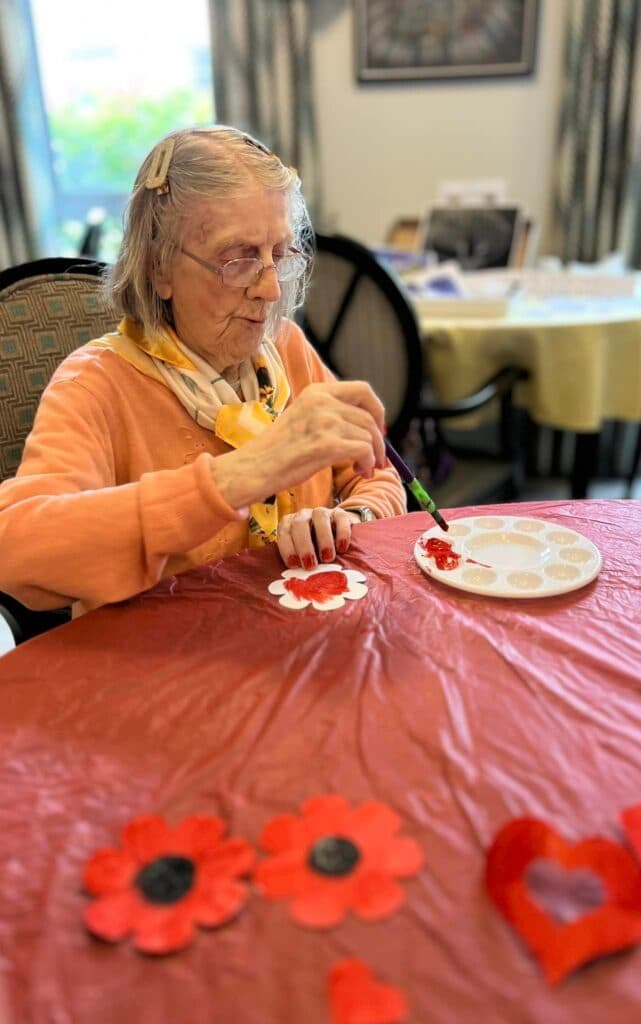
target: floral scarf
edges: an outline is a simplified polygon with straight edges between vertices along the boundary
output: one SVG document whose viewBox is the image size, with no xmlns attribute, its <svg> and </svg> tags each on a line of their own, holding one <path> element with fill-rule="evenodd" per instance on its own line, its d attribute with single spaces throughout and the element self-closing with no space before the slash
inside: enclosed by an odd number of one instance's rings
<svg viewBox="0 0 641 1024">
<path fill-rule="evenodd" d="M 146 336 L 138 323 L 125 317 L 116 331 L 90 343 L 111 350 L 146 375 L 160 382 L 170 389 L 196 423 L 212 432 L 231 447 L 238 448 L 263 432 L 284 409 L 290 396 L 290 388 L 280 356 L 272 342 L 263 341 L 255 357 L 242 363 L 240 369 L 240 386 L 242 400 L 224 378 L 216 373 L 209 364 L 180 341 L 169 325 L 163 335 Z M 293 510 L 293 494 L 288 490 L 251 505 L 249 511 L 249 547 L 260 547 L 276 540 L 279 519 Z"/>
</svg>

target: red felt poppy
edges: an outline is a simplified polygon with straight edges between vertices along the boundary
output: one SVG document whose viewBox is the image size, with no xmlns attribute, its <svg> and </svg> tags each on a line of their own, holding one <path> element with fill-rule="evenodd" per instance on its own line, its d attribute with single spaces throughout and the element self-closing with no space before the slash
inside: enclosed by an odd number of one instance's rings
<svg viewBox="0 0 641 1024">
<path fill-rule="evenodd" d="M 638 858 L 641 859 L 641 804 L 629 807 L 621 813 L 620 817 L 628 840 Z"/>
<path fill-rule="evenodd" d="M 340 923 L 350 909 L 366 920 L 376 920 L 391 915 L 404 901 L 406 894 L 395 878 L 416 875 L 423 863 L 423 851 L 415 840 L 396 835 L 402 824 L 401 819 L 386 805 L 370 800 L 353 809 L 345 798 L 336 794 L 312 798 L 303 804 L 301 818 L 288 814 L 276 817 L 264 828 L 260 841 L 262 848 L 275 855 L 257 866 L 255 878 L 264 896 L 275 899 L 291 898 L 290 914 L 298 923 L 315 928 L 328 928 Z"/>
<path fill-rule="evenodd" d="M 373 972 L 366 964 L 357 959 L 344 959 L 333 966 L 329 974 L 328 985 L 332 1024 L 395 1024 L 405 1019 L 408 1012 L 407 1002 L 404 993 L 394 986 L 377 981 Z"/>
<path fill-rule="evenodd" d="M 622 845 L 604 838 L 590 838 L 575 844 L 568 843 L 543 822 L 533 819 L 518 819 L 509 823 L 498 833 L 487 855 L 486 884 L 491 898 L 539 961 L 550 984 L 555 984 L 581 965 L 597 957 L 625 949 L 641 940 L 641 872 L 633 857 Z M 554 861 L 568 872 L 587 869 L 601 884 L 603 898 L 600 905 L 569 923 L 560 923 L 534 899 L 528 890 L 527 872 L 534 861 Z"/>
<path fill-rule="evenodd" d="M 246 899 L 247 887 L 237 879 L 251 871 L 255 857 L 253 848 L 242 838 L 224 838 L 225 824 L 215 816 L 196 815 L 185 819 L 174 829 L 159 815 L 138 817 L 127 824 L 121 833 L 122 849 L 102 849 L 95 852 L 85 864 L 84 883 L 86 891 L 99 898 L 85 909 L 84 920 L 89 930 L 101 938 L 115 943 L 133 933 L 135 947 L 146 953 L 167 953 L 186 947 L 193 937 L 194 926 L 214 927 L 236 916 Z"/>
</svg>

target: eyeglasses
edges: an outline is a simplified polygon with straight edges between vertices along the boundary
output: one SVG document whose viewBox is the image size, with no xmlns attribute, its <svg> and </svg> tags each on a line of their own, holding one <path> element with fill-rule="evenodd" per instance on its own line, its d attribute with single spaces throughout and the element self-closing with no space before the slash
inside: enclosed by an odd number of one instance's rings
<svg viewBox="0 0 641 1024">
<path fill-rule="evenodd" d="M 285 282 L 293 280 L 303 274 L 307 266 L 308 261 L 306 256 L 300 251 L 293 249 L 282 255 L 274 257 L 274 263 L 266 265 L 258 258 L 238 258 L 225 262 L 222 266 L 218 266 L 182 248 L 182 253 L 211 272 L 220 276 L 226 286 L 246 288 L 257 284 L 260 280 L 264 271 L 274 268 L 279 282 Z"/>
</svg>

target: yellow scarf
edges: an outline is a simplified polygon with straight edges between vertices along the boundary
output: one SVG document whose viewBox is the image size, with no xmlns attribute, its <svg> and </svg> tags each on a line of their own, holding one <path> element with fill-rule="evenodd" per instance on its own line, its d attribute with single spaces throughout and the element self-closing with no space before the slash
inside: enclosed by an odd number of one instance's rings
<svg viewBox="0 0 641 1024">
<path fill-rule="evenodd" d="M 253 360 L 244 362 L 240 368 L 240 386 L 244 401 L 240 400 L 233 388 L 204 360 L 182 343 L 173 330 L 167 325 L 166 333 L 147 337 L 139 324 L 127 317 L 118 325 L 118 331 L 90 343 L 111 350 L 144 374 L 169 387 L 194 420 L 233 448 L 238 448 L 265 430 L 283 410 L 290 396 L 290 388 L 280 356 L 272 342 L 263 341 Z M 249 511 L 249 547 L 260 547 L 276 540 L 279 518 L 293 511 L 293 492 L 287 491 L 251 505 Z"/>
</svg>

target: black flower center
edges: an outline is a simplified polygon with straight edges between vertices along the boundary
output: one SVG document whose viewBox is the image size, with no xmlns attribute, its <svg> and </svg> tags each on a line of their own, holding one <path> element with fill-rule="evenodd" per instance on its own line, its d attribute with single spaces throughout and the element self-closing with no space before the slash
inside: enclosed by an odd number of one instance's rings
<svg viewBox="0 0 641 1024">
<path fill-rule="evenodd" d="M 341 837 L 327 836 L 318 840 L 311 849 L 308 861 L 310 867 L 321 874 L 332 876 L 343 876 L 352 872 L 360 858 L 360 852 L 357 846 L 349 840 Z"/>
<path fill-rule="evenodd" d="M 156 859 L 139 871 L 134 882 L 148 902 L 166 904 L 177 902 L 191 889 L 193 883 L 195 871 L 193 862 L 186 857 L 169 855 Z"/>
</svg>

